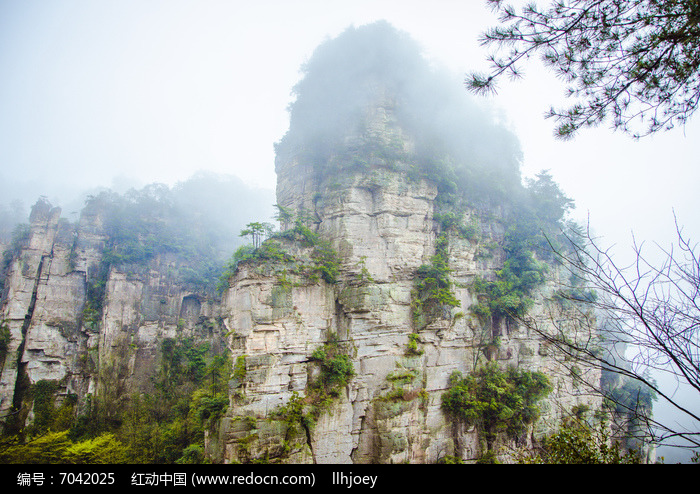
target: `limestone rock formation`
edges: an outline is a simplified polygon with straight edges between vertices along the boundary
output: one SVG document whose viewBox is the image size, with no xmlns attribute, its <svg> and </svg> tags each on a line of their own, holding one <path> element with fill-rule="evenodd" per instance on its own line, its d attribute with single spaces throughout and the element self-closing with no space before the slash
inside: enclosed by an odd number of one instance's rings
<svg viewBox="0 0 700 494">
<path fill-rule="evenodd" d="M 99 404 L 106 418 L 116 423 L 130 402 L 164 389 L 177 378 L 167 359 L 169 348 L 185 341 L 205 344 L 212 355 L 229 355 L 228 406 L 220 416 L 203 407 L 199 416 L 205 427 L 205 453 L 213 462 L 350 463 L 434 463 L 450 459 L 473 463 L 485 455 L 483 430 L 450 417 L 441 403 L 456 372 L 468 376 L 487 363 L 546 374 L 552 390 L 539 405 L 541 416 L 515 437 L 500 433 L 490 440 L 499 459 L 510 462 L 514 448 L 528 448 L 535 439 L 553 430 L 574 407 L 600 410 L 602 397 L 577 386 L 577 379 L 600 380 L 596 369 L 583 366 L 575 373 L 547 343 L 516 318 L 485 311 L 487 295 L 477 283 L 498 283 L 513 260 L 509 227 L 514 226 L 512 206 L 499 199 L 522 190 L 519 174 L 510 161 L 499 168 L 499 157 L 510 141 L 504 137 L 491 147 L 479 133 L 490 124 L 473 125 L 457 155 L 446 156 L 444 143 L 433 146 L 433 137 L 455 129 L 433 126 L 428 133 L 416 129 L 423 120 L 435 123 L 445 108 L 411 107 L 402 81 L 350 81 L 352 91 L 367 90 L 361 102 L 342 114 L 339 125 L 329 125 L 337 115 L 322 104 L 318 119 L 324 132 L 310 132 L 293 112 L 288 137 L 277 146 L 277 197 L 281 229 L 237 265 L 220 297 L 182 281 L 186 255 L 165 250 L 139 263 L 125 262 L 123 253 L 148 239 L 148 231 L 134 244 L 117 244 L 101 207 L 85 208 L 77 225 L 61 219 L 59 210 L 42 201 L 34 207 L 26 237 L 7 257 L 0 319 L 10 334 L 1 358 L 0 410 L 6 429 L 18 430 L 32 423 L 36 406 L 31 390 L 40 382 L 54 382 L 57 400 L 74 399 L 76 416 Z M 544 326 L 560 319 L 577 320 L 555 297 L 562 275 L 555 264 L 527 257 L 538 268 L 527 275 L 534 279 L 526 316 Z M 439 164 L 454 157 L 475 160 L 464 179 L 454 178 Z M 502 175 L 508 177 L 492 200 L 487 185 Z M 378 27 L 381 40 L 393 39 L 385 26 Z M 571 331 L 590 331 L 591 323 Z M 514 312 L 522 309 L 506 297 Z M 351 63 L 353 74 L 366 74 Z M 309 101 L 300 93 L 299 105 Z"/>
<path fill-rule="evenodd" d="M 223 299 L 222 313 L 232 331 L 230 342 L 232 353 L 244 371 L 234 383 L 231 406 L 210 446 L 219 461 L 232 462 L 256 460 L 329 463 L 435 463 L 449 456 L 472 462 L 480 456 L 478 432 L 450 422 L 440 405 L 452 372 L 471 373 L 480 361 L 495 360 L 504 368 L 511 366 L 546 373 L 556 388 L 544 404 L 544 414 L 537 426 L 542 432 L 559 424 L 562 412 L 580 404 L 597 410 L 601 399 L 578 389 L 567 367 L 561 366 L 545 342 L 515 322 L 501 321 L 496 328 L 486 328 L 467 310 L 477 299 L 471 287 L 477 276 L 493 277 L 503 264 L 504 227 L 497 211 L 467 211 L 467 219 L 479 219 L 479 230 L 471 239 L 449 234 L 448 260 L 458 306 L 420 323 L 415 314 L 417 272 L 434 257 L 439 229 L 436 219 L 438 189 L 433 181 L 408 175 L 413 163 L 387 159 L 361 150 L 385 147 L 398 139 L 406 149 L 414 145 L 396 123 L 390 104 L 381 99 L 366 108 L 364 132 L 345 136 L 347 146 L 328 159 L 340 172 L 323 174 L 299 155 L 278 158 L 278 203 L 283 209 L 308 218 L 308 228 L 331 245 L 338 255 L 339 273 L 333 284 L 296 269 L 301 251 L 280 259 L 242 263 Z M 313 352 L 333 340 L 352 361 L 352 378 L 330 399 L 314 390 L 321 371 Z M 557 285 L 554 277 L 538 291 L 530 316 L 546 322 L 565 309 L 550 300 Z M 343 160 L 353 153 L 367 162 L 355 168 Z M 292 242 L 281 245 L 288 254 L 298 247 Z M 494 251 L 481 256 L 487 244 Z M 288 220 L 287 231 L 293 231 L 294 223 Z"/>
<path fill-rule="evenodd" d="M 32 386 L 43 381 L 56 383 L 57 404 L 70 395 L 76 399 L 79 413 L 93 400 L 102 400 L 114 414 L 135 393 L 151 391 L 160 360 L 162 341 L 167 338 L 192 338 L 206 342 L 218 353 L 225 351 L 217 302 L 181 283 L 173 274 L 181 260 L 174 256 L 159 256 L 145 266 L 107 266 L 104 257 L 108 237 L 103 224 L 103 210 L 86 207 L 77 226 L 60 218 L 60 208 L 53 208 L 47 201 L 40 201 L 33 207 L 27 234 L 6 270 L 0 318 L 11 334 L 2 356 L 2 377 L 0 383 L 0 413 L 6 418 L 5 427 L 21 428 L 31 423 L 33 415 Z M 99 294 L 95 295 L 95 285 L 104 284 Z"/>
</svg>

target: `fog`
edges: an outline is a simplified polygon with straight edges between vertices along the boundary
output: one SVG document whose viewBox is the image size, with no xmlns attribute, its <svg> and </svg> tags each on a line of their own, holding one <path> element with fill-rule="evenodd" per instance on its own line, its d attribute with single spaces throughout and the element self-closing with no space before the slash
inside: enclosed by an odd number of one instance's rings
<svg viewBox="0 0 700 494">
<path fill-rule="evenodd" d="M 207 0 L 54 0 L 8 0 L 0 4 L 0 216 L 12 221 L 25 215 L 39 195 L 62 207 L 67 218 L 79 209 L 87 195 L 109 186 L 120 193 L 155 182 L 176 188 L 203 170 L 221 178 L 239 192 L 210 193 L 211 210 L 227 215 L 245 209 L 242 216 L 260 220 L 268 216 L 265 205 L 275 200 L 274 144 L 283 140 L 295 111 L 302 112 L 304 101 L 295 102 L 294 88 L 303 80 L 303 68 L 324 41 L 338 37 L 348 29 L 384 19 L 411 38 L 404 47 L 420 49 L 436 67 L 451 73 L 455 84 L 436 94 L 422 94 L 424 78 L 414 81 L 413 93 L 431 109 L 431 98 L 444 101 L 464 90 L 460 81 L 467 71 L 485 69 L 488 52 L 478 43 L 478 35 L 497 21 L 484 2 L 381 0 L 316 0 L 251 2 Z M 508 168 L 518 167 L 524 179 L 546 168 L 577 205 L 573 218 L 589 223 L 604 244 L 613 246 L 621 265 L 632 260 L 632 231 L 638 241 L 667 247 L 675 236 L 674 212 L 688 237 L 700 239 L 697 185 L 700 181 L 700 124 L 696 115 L 686 126 L 636 141 L 605 126 L 584 131 L 569 143 L 553 138 L 554 122 L 542 118 L 550 106 L 565 102 L 563 85 L 534 58 L 525 65 L 523 80 L 502 82 L 495 97 L 469 99 L 473 111 L 501 138 L 501 144 L 478 159 Z M 482 141 L 481 126 L 472 126 L 468 136 L 474 142 Z M 422 67 L 385 65 L 387 71 L 418 69 Z M 367 64 L 377 63 L 368 48 Z M 334 80 L 339 89 L 347 89 L 342 80 Z"/>
<path fill-rule="evenodd" d="M 413 153 L 420 167 L 434 169 L 446 160 L 461 173 L 463 185 L 476 193 L 485 193 L 496 184 L 503 189 L 514 189 L 522 183 L 520 172 L 522 154 L 517 137 L 497 120 L 490 109 L 467 93 L 458 79 L 440 64 L 425 57 L 422 49 L 408 33 L 401 31 L 383 20 L 359 27 L 350 27 L 336 37 L 321 44 L 303 66 L 302 79 L 294 86 L 294 99 L 290 106 L 290 128 L 276 147 L 278 154 L 303 153 L 312 161 L 326 166 L 329 159 L 345 142 L 345 136 L 364 132 L 368 129 L 357 128 L 365 119 L 364 112 L 379 105 L 389 105 L 393 117 L 415 145 Z"/>
</svg>

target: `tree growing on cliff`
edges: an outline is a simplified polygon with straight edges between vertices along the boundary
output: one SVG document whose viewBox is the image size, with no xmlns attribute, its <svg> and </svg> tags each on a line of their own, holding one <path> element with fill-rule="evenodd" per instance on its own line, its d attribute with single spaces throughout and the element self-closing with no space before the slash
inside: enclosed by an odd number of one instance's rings
<svg viewBox="0 0 700 494">
<path fill-rule="evenodd" d="M 252 222 L 247 224 L 245 229 L 241 230 L 240 235 L 242 237 L 250 237 L 253 243 L 255 249 L 259 248 L 263 240 L 271 234 L 273 230 L 273 226 L 269 223 L 257 222 Z"/>
<path fill-rule="evenodd" d="M 562 139 L 571 138 L 580 128 L 595 126 L 611 116 L 613 127 L 638 137 L 685 123 L 698 107 L 700 96 L 700 3 L 695 0 L 553 0 L 544 7 L 529 3 L 519 11 L 500 0 L 486 0 L 500 15 L 500 26 L 488 30 L 482 37 L 482 44 L 510 48 L 506 55 L 490 55 L 492 70 L 488 75 L 473 73 L 465 81 L 468 88 L 478 93 L 494 91 L 496 81 L 505 74 L 520 78 L 520 63 L 535 54 L 541 54 L 544 62 L 569 85 L 567 94 L 578 101 L 566 109 L 550 109 L 547 115 L 559 122 L 555 134 Z"/>
<path fill-rule="evenodd" d="M 525 464 L 635 464 L 642 463 L 642 459 L 638 451 L 627 451 L 617 442 L 612 440 L 609 429 L 603 424 L 592 425 L 585 420 L 570 418 L 554 433 L 544 438 L 539 446 L 533 451 L 528 451 L 518 458 L 518 463 Z"/>
<path fill-rule="evenodd" d="M 498 368 L 498 364 L 493 361 L 464 378 L 458 371 L 450 376 L 450 387 L 442 396 L 442 409 L 455 419 L 476 427 L 484 444 L 482 449 L 480 462 L 490 463 L 495 461 L 494 445 L 498 435 L 503 432 L 513 439 L 520 437 L 533 422 L 539 417 L 540 413 L 537 403 L 553 389 L 546 375 L 540 372 L 530 372 L 512 368 L 505 371 Z"/>
</svg>

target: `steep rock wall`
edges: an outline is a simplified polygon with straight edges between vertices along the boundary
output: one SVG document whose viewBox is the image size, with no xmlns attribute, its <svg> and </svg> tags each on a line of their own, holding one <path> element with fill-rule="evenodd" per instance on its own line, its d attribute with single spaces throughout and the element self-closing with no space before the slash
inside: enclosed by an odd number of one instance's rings
<svg viewBox="0 0 700 494">
<path fill-rule="evenodd" d="M 105 254 L 110 238 L 100 208 L 86 209 L 75 226 L 60 218 L 60 210 L 42 202 L 34 208 L 26 241 L 7 267 L 1 317 L 10 334 L 0 377 L 0 409 L 18 429 L 33 422 L 31 387 L 42 381 L 56 382 L 58 403 L 69 395 L 76 397 L 79 411 L 97 401 L 115 418 L 134 395 L 151 393 L 161 368 L 163 341 L 188 339 L 207 344 L 215 354 L 230 353 L 232 363 L 228 412 L 207 433 L 207 453 L 216 462 L 266 461 L 296 463 L 432 463 L 450 457 L 474 462 L 482 450 L 478 431 L 450 421 L 440 404 L 454 371 L 467 375 L 488 360 L 548 375 L 554 389 L 541 406 L 543 414 L 532 431 L 535 436 L 552 430 L 576 404 L 599 410 L 602 399 L 578 388 L 569 368 L 548 344 L 524 326 L 502 319 L 489 326 L 468 311 L 479 300 L 472 288 L 475 278 L 495 279 L 505 260 L 503 210 L 465 208 L 463 220 L 474 226 L 471 236 L 441 231 L 436 216 L 442 206 L 437 184 L 414 171 L 421 165 L 412 160 L 414 144 L 394 119 L 392 102 L 386 98 L 369 109 L 362 129 L 345 137 L 343 148 L 327 160 L 334 174 L 305 159 L 302 151 L 278 155 L 278 204 L 294 215 L 284 220 L 274 256 L 240 264 L 221 300 L 187 285 L 177 275 L 181 259 L 165 253 L 138 265 L 106 265 Z M 429 315 L 416 313 L 418 271 L 435 256 L 439 237 L 445 238 L 453 294 L 459 305 Z M 559 286 L 556 267 L 550 266 L 548 282 L 539 288 L 528 316 L 542 325 L 577 318 L 551 297 Z M 353 370 L 340 385 L 319 392 L 324 363 L 315 352 L 325 348 L 347 357 Z M 319 270 L 318 245 L 289 235 L 300 223 L 337 253 L 337 274 L 325 278 Z M 599 378 L 592 369 L 578 369 L 588 381 Z M 513 447 L 512 441 L 501 437 L 502 446 Z M 95 286 L 105 286 L 96 301 Z M 518 445 L 527 447 L 532 435 Z"/>
<path fill-rule="evenodd" d="M 179 262 L 176 256 L 159 256 L 146 265 L 105 267 L 103 258 L 108 237 L 100 211 L 86 209 L 75 226 L 60 218 L 60 210 L 41 200 L 32 210 L 27 237 L 6 271 L 0 318 L 10 331 L 10 338 L 3 356 L 0 383 L 0 415 L 11 418 L 3 423 L 6 431 L 21 429 L 33 421 L 32 386 L 42 381 L 56 383 L 58 406 L 69 394 L 76 399 L 78 414 L 97 399 L 113 415 L 135 394 L 151 391 L 161 358 L 161 342 L 167 338 L 190 338 L 209 344 L 213 352 L 221 353 L 226 351 L 218 304 L 205 293 L 194 291 L 174 277 Z M 98 300 L 92 300 L 92 311 L 88 311 L 88 299 L 95 296 L 90 287 L 100 282 L 105 284 Z"/>
<path fill-rule="evenodd" d="M 478 220 L 479 232 L 472 240 L 450 234 L 448 254 L 455 295 L 461 306 L 418 324 L 414 312 L 417 270 L 434 256 L 438 227 L 435 221 L 437 190 L 435 183 L 411 175 L 411 164 L 376 152 L 364 156 L 360 167 L 352 150 L 371 144 L 380 149 L 399 144 L 402 152 L 413 146 L 392 117 L 391 102 L 383 102 L 369 110 L 363 132 L 346 137 L 347 150 L 328 159 L 339 173 L 325 173 L 303 159 L 303 152 L 278 158 L 278 204 L 306 218 L 310 227 L 337 250 L 341 267 L 337 282 L 312 281 L 302 276 L 289 277 L 284 262 L 245 265 L 238 270 L 224 299 L 223 313 L 233 333 L 229 344 L 239 365 L 239 379 L 234 381 L 230 411 L 208 446 L 220 462 L 262 460 L 281 462 L 356 463 L 436 462 L 451 455 L 470 462 L 479 456 L 478 432 L 450 422 L 440 406 L 452 372 L 470 373 L 488 358 L 506 366 L 543 371 L 555 387 L 542 407 L 543 415 L 536 427 L 538 434 L 553 430 L 564 414 L 577 404 L 599 409 L 601 400 L 578 389 L 569 371 L 538 336 L 511 322 L 501 321 L 493 328 L 485 328 L 467 309 L 477 300 L 470 287 L 477 276 L 493 279 L 503 263 L 501 211 L 467 211 L 467 218 Z M 324 405 L 312 423 L 290 425 L 289 407 L 302 397 L 302 410 L 314 409 L 312 386 L 320 371 L 312 353 L 334 337 L 353 361 L 354 375 L 331 402 Z M 550 299 L 558 283 L 553 269 L 549 282 L 539 291 L 530 316 L 544 324 L 564 317 L 565 308 Z M 276 423 L 276 437 L 269 427 Z M 498 346 L 489 344 L 497 336 Z"/>
</svg>

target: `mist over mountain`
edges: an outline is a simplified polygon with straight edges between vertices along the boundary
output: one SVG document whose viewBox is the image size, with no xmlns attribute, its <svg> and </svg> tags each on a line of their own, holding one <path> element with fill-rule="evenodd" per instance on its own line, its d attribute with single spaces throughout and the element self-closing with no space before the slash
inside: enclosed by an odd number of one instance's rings
<svg viewBox="0 0 700 494">
<path fill-rule="evenodd" d="M 2 198 L 10 200 L 0 203 L 0 241 L 9 242 L 15 226 L 26 222 L 32 205 L 38 200 L 44 200 L 62 209 L 62 217 L 71 222 L 77 221 L 83 208 L 96 198 L 111 201 L 114 208 L 118 202 L 122 210 L 129 203 L 128 216 L 144 218 L 155 215 L 169 218 L 172 224 L 196 226 L 196 233 L 209 242 L 217 257 L 228 257 L 243 241 L 238 234 L 249 221 L 262 218 L 267 219 L 273 216 L 274 190 L 250 187 L 236 176 L 200 171 L 190 177 L 171 186 L 156 183 L 143 185 L 124 179 L 114 179 L 111 186 L 95 187 L 87 189 L 76 187 L 66 187 L 48 182 L 5 182 Z M 19 185 L 12 190 L 11 184 Z"/>
<path fill-rule="evenodd" d="M 302 150 L 316 162 L 324 162 L 345 134 L 363 121 L 361 113 L 389 94 L 395 105 L 394 111 L 400 126 L 410 132 L 417 141 L 415 153 L 428 167 L 440 159 L 449 160 L 467 181 L 492 179 L 505 185 L 519 184 L 522 153 L 516 136 L 496 120 L 489 110 L 476 104 L 465 91 L 460 80 L 423 56 L 420 45 L 407 34 L 398 30 L 383 20 L 366 26 L 349 28 L 336 38 L 327 41 L 318 47 L 303 68 L 303 77 L 294 88 L 295 101 L 290 105 L 290 130 L 277 145 L 278 156 Z"/>
</svg>

